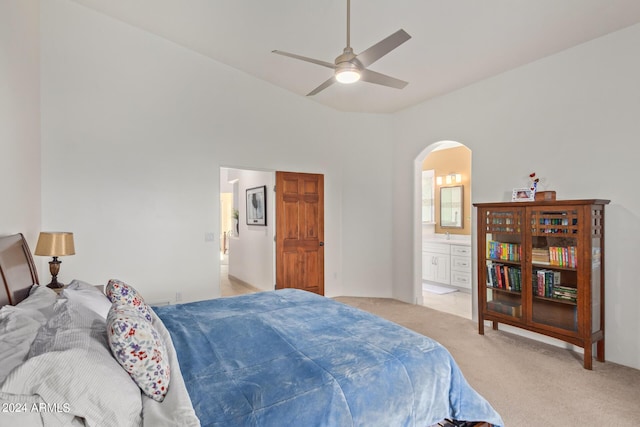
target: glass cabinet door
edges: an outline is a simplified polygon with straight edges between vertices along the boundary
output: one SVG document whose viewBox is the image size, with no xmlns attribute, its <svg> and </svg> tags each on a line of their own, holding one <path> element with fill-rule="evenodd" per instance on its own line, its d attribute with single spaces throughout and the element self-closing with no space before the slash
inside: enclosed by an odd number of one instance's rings
<svg viewBox="0 0 640 427">
<path fill-rule="evenodd" d="M 578 332 L 578 302 L 581 297 L 578 287 L 578 255 L 582 250 L 578 232 L 581 218 L 579 209 L 570 207 L 533 207 L 529 210 L 531 231 L 531 270 L 532 322 L 539 324 L 560 328 L 566 331 Z"/>
<path fill-rule="evenodd" d="M 486 210 L 483 222 L 484 230 L 478 230 L 485 233 L 486 253 L 485 257 L 486 271 L 485 275 L 486 283 L 486 304 L 485 308 L 486 312 L 498 313 L 517 318 L 522 318 L 522 291 L 523 287 L 522 262 L 522 239 L 523 209 L 496 208 Z"/>
</svg>

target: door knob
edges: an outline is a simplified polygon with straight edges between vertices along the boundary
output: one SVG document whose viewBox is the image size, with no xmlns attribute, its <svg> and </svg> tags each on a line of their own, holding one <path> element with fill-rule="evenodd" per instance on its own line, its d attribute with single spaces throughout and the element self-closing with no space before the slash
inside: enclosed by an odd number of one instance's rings
<svg viewBox="0 0 640 427">
<path fill-rule="evenodd" d="M 324 242 L 320 241 L 322 242 L 319 242 L 319 246 L 324 246 Z"/>
</svg>

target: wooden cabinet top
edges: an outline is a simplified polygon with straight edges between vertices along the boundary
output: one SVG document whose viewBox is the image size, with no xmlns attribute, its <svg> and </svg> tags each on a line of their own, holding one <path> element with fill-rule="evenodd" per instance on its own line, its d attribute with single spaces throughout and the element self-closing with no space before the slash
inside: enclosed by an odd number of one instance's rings
<svg viewBox="0 0 640 427">
<path fill-rule="evenodd" d="M 578 200 L 560 200 L 546 201 L 540 200 L 540 201 L 498 202 L 476 203 L 472 203 L 476 207 L 508 207 L 512 208 L 516 206 L 520 206 L 524 207 L 529 206 L 560 206 L 583 205 L 605 205 L 610 203 L 610 200 L 602 199 L 580 199 Z"/>
</svg>

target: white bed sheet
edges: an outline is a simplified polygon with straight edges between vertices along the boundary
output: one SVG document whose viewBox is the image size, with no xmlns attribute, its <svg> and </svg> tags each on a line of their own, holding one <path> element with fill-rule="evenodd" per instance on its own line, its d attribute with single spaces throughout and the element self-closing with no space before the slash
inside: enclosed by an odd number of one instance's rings
<svg viewBox="0 0 640 427">
<path fill-rule="evenodd" d="M 200 425 L 182 378 L 175 350 L 169 333 L 159 318 L 152 312 L 153 324 L 166 344 L 171 370 L 171 379 L 168 393 L 161 404 L 143 394 L 128 376 L 125 372 L 112 357 L 106 345 L 106 324 L 103 338 L 100 328 L 104 321 L 97 314 L 82 307 L 74 307 L 77 302 L 70 304 L 71 311 L 62 309 L 67 302 L 63 298 L 56 303 L 56 311 L 62 314 L 54 317 L 31 346 L 30 358 L 11 372 L 4 383 L 0 382 L 0 412 L 0 427 L 82 426 L 95 426 L 196 427 Z M 75 321 L 71 331 L 65 329 L 66 323 L 70 321 L 69 313 L 74 314 Z M 75 403 L 72 408 L 66 408 L 59 403 L 71 400 Z M 137 418 L 131 415 L 136 404 L 139 409 Z M 127 415 L 124 419 L 119 412 L 118 404 Z M 105 371 L 115 367 L 117 371 L 110 374 Z M 77 392 L 87 386 L 85 392 Z"/>
<path fill-rule="evenodd" d="M 191 401 L 181 374 L 176 352 L 169 333 L 165 326 L 152 309 L 153 324 L 164 342 L 167 349 L 171 370 L 171 377 L 169 389 L 165 398 L 162 404 L 142 394 L 143 413 L 143 423 L 144 427 L 166 426 L 195 427 L 201 426 L 193 408 Z"/>
</svg>

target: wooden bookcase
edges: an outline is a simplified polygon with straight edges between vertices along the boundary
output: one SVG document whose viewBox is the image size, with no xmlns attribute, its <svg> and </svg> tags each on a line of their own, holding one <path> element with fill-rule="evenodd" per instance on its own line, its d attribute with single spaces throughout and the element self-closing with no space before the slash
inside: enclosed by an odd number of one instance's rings
<svg viewBox="0 0 640 427">
<path fill-rule="evenodd" d="M 592 354 L 594 343 L 596 347 L 596 359 L 601 362 L 605 361 L 604 330 L 604 207 L 610 200 L 583 200 L 477 203 L 478 269 L 478 309 L 479 333 L 484 335 L 484 321 L 491 321 L 496 331 L 500 323 L 522 328 L 568 342 L 584 349 L 584 368 L 592 369 Z"/>
</svg>

